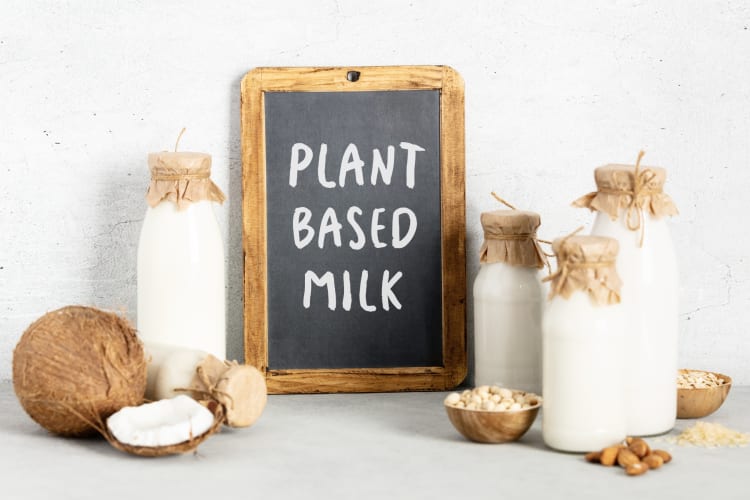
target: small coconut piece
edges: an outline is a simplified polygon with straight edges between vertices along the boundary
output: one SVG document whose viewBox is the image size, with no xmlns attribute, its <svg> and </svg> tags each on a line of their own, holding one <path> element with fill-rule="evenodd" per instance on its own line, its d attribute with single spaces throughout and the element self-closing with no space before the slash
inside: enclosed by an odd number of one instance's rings
<svg viewBox="0 0 750 500">
<path fill-rule="evenodd" d="M 47 430 L 61 435 L 74 436 L 92 434 L 108 416 L 125 406 L 136 405 L 142 402 L 146 384 L 146 365 L 143 347 L 130 323 L 116 314 L 82 306 L 69 306 L 45 314 L 29 326 L 20 339 L 13 353 L 13 382 L 15 392 L 22 406 L 29 416 Z"/>
<path fill-rule="evenodd" d="M 221 360 L 209 354 L 196 368 L 195 377 L 191 386 L 194 390 L 194 397 L 200 397 L 201 394 L 205 394 L 222 405 L 225 417 L 225 423 L 232 427 L 247 427 L 252 425 L 261 415 L 267 402 L 267 388 L 264 377 L 255 367 Z"/>
<path fill-rule="evenodd" d="M 181 395 L 175 397 L 141 405 L 136 407 L 125 407 L 109 417 L 103 434 L 115 448 L 135 455 L 152 457 L 186 453 L 194 450 L 207 438 L 219 429 L 223 420 L 223 413 L 221 405 L 214 403 L 207 407 L 186 395 Z"/>
</svg>

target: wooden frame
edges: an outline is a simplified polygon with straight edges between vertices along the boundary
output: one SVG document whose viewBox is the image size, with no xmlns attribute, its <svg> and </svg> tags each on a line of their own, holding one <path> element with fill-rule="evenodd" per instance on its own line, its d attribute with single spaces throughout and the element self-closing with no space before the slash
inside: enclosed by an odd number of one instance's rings
<svg viewBox="0 0 750 500">
<path fill-rule="evenodd" d="M 243 180 L 244 315 L 245 362 L 265 372 L 269 393 L 358 392 L 375 392 L 417 390 L 445 390 L 455 387 L 465 378 L 467 370 L 466 324 L 465 213 L 464 85 L 460 75 L 447 66 L 396 66 L 395 67 L 257 68 L 246 74 L 241 85 L 241 113 Z M 268 363 L 266 212 L 266 182 L 264 114 L 264 92 L 302 91 L 306 92 L 327 91 L 353 92 L 378 90 L 438 90 L 440 94 L 441 219 L 442 245 L 443 365 L 431 367 L 269 370 Z"/>
</svg>

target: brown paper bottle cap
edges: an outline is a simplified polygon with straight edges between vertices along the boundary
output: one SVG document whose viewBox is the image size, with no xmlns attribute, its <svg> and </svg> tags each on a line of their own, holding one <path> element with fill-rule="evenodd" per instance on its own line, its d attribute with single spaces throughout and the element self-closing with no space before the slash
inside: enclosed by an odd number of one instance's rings
<svg viewBox="0 0 750 500">
<path fill-rule="evenodd" d="M 554 240 L 552 247 L 557 257 L 558 268 L 555 273 L 547 277 L 544 281 L 551 281 L 549 298 L 551 299 L 558 295 L 565 299 L 569 299 L 575 292 L 583 292 L 587 294 L 595 306 L 615 304 L 620 303 L 620 293 L 622 282 L 616 270 L 616 262 L 619 246 L 617 240 L 608 237 L 598 236 L 582 236 L 574 235 Z"/>
</svg>

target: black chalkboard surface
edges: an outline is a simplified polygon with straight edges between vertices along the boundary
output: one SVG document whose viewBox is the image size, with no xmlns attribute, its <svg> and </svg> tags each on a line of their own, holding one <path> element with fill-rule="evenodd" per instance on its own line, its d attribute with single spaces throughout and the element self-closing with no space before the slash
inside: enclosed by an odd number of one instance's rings
<svg viewBox="0 0 750 500">
<path fill-rule="evenodd" d="M 465 374 L 463 215 L 463 102 L 458 74 L 445 67 L 399 67 L 391 68 L 260 68 L 249 73 L 243 82 L 243 213 L 246 260 L 245 291 L 246 361 L 266 371 L 270 392 L 311 392 L 443 389 L 460 382 Z"/>
</svg>

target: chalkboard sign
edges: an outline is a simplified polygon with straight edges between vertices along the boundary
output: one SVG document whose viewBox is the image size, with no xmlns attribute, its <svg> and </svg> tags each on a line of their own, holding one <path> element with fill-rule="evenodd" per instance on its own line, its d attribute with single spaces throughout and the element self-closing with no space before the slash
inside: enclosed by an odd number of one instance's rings
<svg viewBox="0 0 750 500">
<path fill-rule="evenodd" d="M 343 392 L 444 389 L 460 384 L 466 373 L 465 311 L 463 86 L 460 77 L 448 67 L 369 67 L 361 68 L 258 68 L 245 75 L 242 86 L 243 190 L 243 236 L 245 251 L 245 359 L 266 373 L 270 392 Z"/>
</svg>

